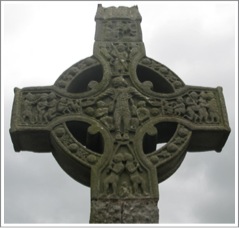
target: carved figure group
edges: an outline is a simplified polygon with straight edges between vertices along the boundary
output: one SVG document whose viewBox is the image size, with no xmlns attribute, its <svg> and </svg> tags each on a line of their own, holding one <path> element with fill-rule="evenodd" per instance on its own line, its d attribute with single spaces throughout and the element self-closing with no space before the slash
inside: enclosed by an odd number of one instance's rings
<svg viewBox="0 0 239 228">
<path fill-rule="evenodd" d="M 47 123 L 57 116 L 61 115 L 62 114 L 66 114 L 75 112 L 79 112 L 81 108 L 79 100 L 73 100 L 62 97 L 62 98 L 58 97 L 54 92 L 46 93 L 40 93 L 42 94 L 29 92 L 25 95 L 24 100 L 22 106 L 22 121 L 25 123 L 38 124 L 42 124 Z"/>
<path fill-rule="evenodd" d="M 122 43 L 117 44 L 113 43 L 106 43 L 102 45 L 100 49 L 101 53 L 108 62 L 110 64 L 112 76 L 120 76 L 128 73 L 128 67 L 130 60 L 133 56 L 137 54 L 138 48 L 139 47 L 135 44 L 130 44 L 130 47 L 128 44 Z"/>
<path fill-rule="evenodd" d="M 218 107 L 216 99 L 214 96 L 213 92 L 197 92 L 193 91 L 186 95 L 177 98 L 172 100 L 163 99 L 156 101 L 158 102 L 150 103 L 155 107 L 150 110 L 151 115 L 169 115 L 180 116 L 193 122 L 198 123 L 208 123 L 210 124 L 217 123 L 221 120 L 218 114 Z"/>
<path fill-rule="evenodd" d="M 218 123 L 219 121 L 218 110 L 218 106 L 215 98 L 213 93 L 211 92 L 207 93 L 203 91 L 199 93 L 201 94 L 195 92 L 191 92 L 185 99 L 186 111 L 184 117 L 185 117 L 192 121 L 200 123 L 204 122 L 207 123 Z"/>
<path fill-rule="evenodd" d="M 105 179 L 104 180 L 104 194 L 109 195 L 107 196 L 113 197 L 117 195 L 119 195 L 122 197 L 130 197 L 142 195 L 147 196 L 148 194 L 145 181 L 142 175 L 143 171 L 138 163 L 131 154 L 128 153 L 124 155 L 120 153 L 119 153 L 115 155 L 111 164 L 108 168 L 107 171 L 107 175 Z M 120 178 L 123 173 L 127 175 L 129 180 L 125 180 L 120 183 Z"/>
<path fill-rule="evenodd" d="M 111 87 L 103 93 L 97 97 L 95 101 L 90 102 L 89 100 L 86 100 L 85 103 L 97 104 L 97 108 L 95 109 L 91 106 L 87 107 L 85 110 L 86 113 L 90 115 L 95 115 L 95 117 L 100 119 L 110 130 L 114 129 L 116 133 L 115 139 L 119 140 L 129 140 L 129 132 L 137 127 L 138 123 L 137 119 L 142 122 L 149 118 L 149 111 L 145 107 L 147 102 L 143 101 L 139 101 L 137 105 L 135 104 L 134 97 L 137 97 L 141 99 L 147 100 L 147 98 L 139 93 L 136 89 L 128 85 L 127 81 L 122 77 L 115 77 L 112 81 L 112 87 Z M 108 99 L 112 99 L 107 103 L 102 100 L 104 99 Z"/>
<path fill-rule="evenodd" d="M 123 157 L 120 153 L 113 158 L 112 164 L 108 168 L 108 175 L 104 180 L 104 193 L 108 195 L 109 192 L 112 195 L 117 195 L 117 190 L 120 173 L 121 175 L 124 170 Z"/>
<path fill-rule="evenodd" d="M 107 21 L 105 24 L 105 33 L 104 33 L 106 41 L 107 40 L 116 40 L 133 39 L 136 37 L 137 33 L 137 29 L 136 22 L 130 20 L 124 21 L 113 20 L 111 21 Z"/>
</svg>

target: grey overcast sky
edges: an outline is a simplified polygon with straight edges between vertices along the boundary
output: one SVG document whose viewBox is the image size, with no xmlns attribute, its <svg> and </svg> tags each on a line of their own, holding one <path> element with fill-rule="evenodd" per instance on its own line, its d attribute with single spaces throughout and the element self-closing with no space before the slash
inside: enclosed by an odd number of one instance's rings
<svg viewBox="0 0 239 228">
<path fill-rule="evenodd" d="M 41 154 L 29 152 L 15 153 L 9 135 L 10 119 L 15 87 L 39 86 L 52 85 L 61 73 L 76 62 L 93 54 L 95 23 L 94 19 L 98 3 L 102 3 L 104 7 L 113 6 L 130 6 L 137 5 L 143 18 L 141 25 L 147 56 L 152 58 L 164 64 L 172 70 L 188 85 L 212 87 L 222 86 L 228 112 L 231 129 L 231 133 L 226 144 L 221 153 L 212 151 L 201 153 L 188 153 L 182 165 L 174 175 L 159 185 L 160 197 L 159 204 L 161 224 L 235 224 L 235 176 L 237 164 L 237 148 L 235 142 L 236 126 L 235 110 L 237 106 L 236 96 L 237 86 L 235 60 L 237 46 L 237 2 L 223 1 L 209 1 L 165 2 L 161 1 L 103 2 L 65 2 L 29 2 L 2 2 L 1 12 L 2 22 L 2 131 L 3 142 L 2 147 L 2 169 L 3 199 L 2 206 L 5 224 L 44 224 L 49 223 L 84 224 L 89 223 L 90 205 L 90 189 L 76 182 L 61 169 L 50 153 Z"/>
</svg>

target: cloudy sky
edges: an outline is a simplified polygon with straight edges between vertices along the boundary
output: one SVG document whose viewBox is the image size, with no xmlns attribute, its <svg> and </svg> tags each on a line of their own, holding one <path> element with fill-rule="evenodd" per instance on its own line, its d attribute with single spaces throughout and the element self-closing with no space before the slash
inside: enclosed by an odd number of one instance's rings
<svg viewBox="0 0 239 228">
<path fill-rule="evenodd" d="M 235 57 L 237 2 L 160 2 L 116 2 L 2 2 L 2 118 L 3 122 L 2 133 L 3 140 L 2 149 L 3 153 L 2 170 L 4 201 L 2 205 L 5 224 L 46 223 L 84 224 L 89 222 L 90 202 L 90 189 L 76 182 L 61 169 L 50 153 L 40 154 L 29 152 L 15 153 L 9 136 L 10 118 L 14 94 L 13 87 L 41 86 L 52 85 L 61 73 L 71 65 L 80 60 L 92 55 L 93 49 L 95 26 L 94 18 L 98 3 L 102 3 L 104 7 L 122 5 L 127 6 L 138 5 L 143 20 L 141 24 L 147 56 L 152 58 L 164 64 L 176 73 L 186 84 L 191 85 L 214 87 L 222 86 L 227 107 L 230 125 L 232 130 L 227 142 L 221 153 L 212 151 L 200 153 L 188 153 L 182 165 L 174 175 L 159 185 L 160 197 L 159 204 L 161 224 L 223 224 L 235 222 L 235 159 L 237 159 L 235 144 L 235 110 L 236 106 L 235 95 L 237 82 L 235 78 Z"/>
</svg>

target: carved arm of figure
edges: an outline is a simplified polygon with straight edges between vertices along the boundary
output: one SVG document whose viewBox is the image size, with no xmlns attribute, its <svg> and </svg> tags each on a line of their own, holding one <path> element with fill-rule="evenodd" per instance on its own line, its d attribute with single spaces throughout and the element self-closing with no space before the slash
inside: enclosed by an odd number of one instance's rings
<svg viewBox="0 0 239 228">
<path fill-rule="evenodd" d="M 115 95 L 114 89 L 110 88 L 108 89 L 103 93 L 99 95 L 96 96 L 98 97 L 94 97 L 95 101 L 101 100 L 102 99 L 106 97 L 112 97 L 110 98 L 114 99 L 114 95 Z"/>
<path fill-rule="evenodd" d="M 105 59 L 109 61 L 113 58 L 111 54 L 109 54 L 109 52 L 106 46 L 102 46 L 104 47 L 101 47 L 100 51 L 105 58 Z"/>
<path fill-rule="evenodd" d="M 112 173 L 110 172 L 113 171 L 113 168 L 115 164 L 113 162 L 107 167 L 106 172 L 108 174 Z"/>
<path fill-rule="evenodd" d="M 146 103 L 147 101 L 148 103 L 150 98 L 146 96 L 145 96 L 138 92 L 135 88 L 131 87 L 129 89 L 129 93 L 132 95 L 142 99 L 146 101 Z"/>
</svg>

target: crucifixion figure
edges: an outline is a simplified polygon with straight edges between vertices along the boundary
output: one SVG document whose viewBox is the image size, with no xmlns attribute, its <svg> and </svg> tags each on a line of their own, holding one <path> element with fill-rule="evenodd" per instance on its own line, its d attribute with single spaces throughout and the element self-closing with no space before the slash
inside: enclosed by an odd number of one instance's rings
<svg viewBox="0 0 239 228">
<path fill-rule="evenodd" d="M 90 223 L 158 223 L 159 217 L 157 204 L 159 199 L 158 184 L 172 175 L 178 168 L 182 162 L 187 152 L 214 150 L 220 153 L 228 137 L 230 130 L 225 104 L 221 87 L 215 88 L 188 86 L 173 72 L 166 66 L 146 56 L 140 25 L 142 19 L 137 7 L 113 7 L 105 8 L 99 5 L 95 16 L 96 29 L 93 55 L 76 63 L 63 72 L 53 86 L 39 87 L 15 88 L 15 97 L 13 106 L 10 132 L 15 151 L 51 152 L 64 171 L 77 181 L 91 188 L 91 208 Z M 166 143 L 160 149 L 156 146 L 160 143 Z"/>
</svg>

